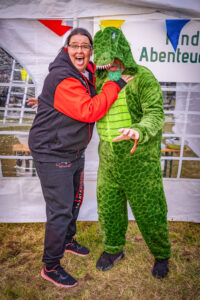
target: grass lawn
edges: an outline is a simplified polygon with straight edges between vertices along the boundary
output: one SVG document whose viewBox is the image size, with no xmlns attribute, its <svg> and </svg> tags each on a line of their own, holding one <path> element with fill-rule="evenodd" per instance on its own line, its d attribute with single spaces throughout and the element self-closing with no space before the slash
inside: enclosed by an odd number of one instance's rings
<svg viewBox="0 0 200 300">
<path fill-rule="evenodd" d="M 115 267 L 109 271 L 103 272 L 96 270 L 95 265 L 98 258 L 102 251 L 102 239 L 97 222 L 79 222 L 77 224 L 77 234 L 76 239 L 84 245 L 90 248 L 91 252 L 89 256 L 85 257 L 80 257 L 67 252 L 62 260 L 62 264 L 68 272 L 72 274 L 78 281 L 78 286 L 71 288 L 59 288 L 44 280 L 40 275 L 42 264 L 41 260 L 43 249 L 44 227 L 44 223 L 12 224 L 0 224 L 0 299 L 22 299 L 29 300 L 50 299 L 111 300 L 121 299 L 140 300 L 162 300 L 166 299 L 189 300 L 200 300 L 200 224 L 183 222 L 169 222 L 170 230 L 170 239 L 172 246 L 172 256 L 170 262 L 170 272 L 167 277 L 161 280 L 154 278 L 151 274 L 151 270 L 154 260 L 143 240 L 135 221 L 129 221 L 129 226 L 127 234 L 127 242 L 125 248 L 126 255 L 124 259 L 116 263 Z"/>
</svg>

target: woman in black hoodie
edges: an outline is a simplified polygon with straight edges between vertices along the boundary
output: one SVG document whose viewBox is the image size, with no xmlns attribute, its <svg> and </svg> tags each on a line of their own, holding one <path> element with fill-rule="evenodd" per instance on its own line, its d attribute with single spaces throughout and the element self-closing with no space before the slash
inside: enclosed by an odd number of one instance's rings
<svg viewBox="0 0 200 300">
<path fill-rule="evenodd" d="M 88 255 L 89 251 L 86 247 L 82 246 L 73 238 L 76 232 L 76 222 L 81 204 L 82 204 L 84 191 L 84 152 L 91 138 L 95 121 L 101 119 L 106 113 L 112 104 L 117 98 L 120 91 L 132 77 L 128 75 L 123 75 L 121 79 L 116 82 L 109 81 L 104 85 L 101 93 L 97 96 L 95 86 L 95 65 L 89 61 L 92 52 L 93 42 L 91 36 L 88 31 L 82 28 L 76 28 L 71 32 L 66 41 L 65 47 L 63 47 L 53 62 L 49 65 L 49 73 L 44 82 L 42 92 L 38 98 L 38 109 L 29 136 L 29 145 L 40 181 L 43 193 L 46 203 L 46 213 L 47 219 L 46 226 L 43 258 L 44 266 L 41 272 L 42 277 L 58 286 L 67 287 L 75 286 L 78 282 L 60 266 L 60 260 L 66 251 L 82 256 Z"/>
</svg>

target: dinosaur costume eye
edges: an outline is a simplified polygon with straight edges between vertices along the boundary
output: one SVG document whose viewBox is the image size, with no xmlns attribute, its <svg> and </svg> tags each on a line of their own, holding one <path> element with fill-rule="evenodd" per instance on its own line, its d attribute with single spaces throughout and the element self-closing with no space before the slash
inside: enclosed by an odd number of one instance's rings
<svg viewBox="0 0 200 300">
<path fill-rule="evenodd" d="M 115 31 L 112 35 L 112 39 L 116 38 L 115 37 Z"/>
</svg>

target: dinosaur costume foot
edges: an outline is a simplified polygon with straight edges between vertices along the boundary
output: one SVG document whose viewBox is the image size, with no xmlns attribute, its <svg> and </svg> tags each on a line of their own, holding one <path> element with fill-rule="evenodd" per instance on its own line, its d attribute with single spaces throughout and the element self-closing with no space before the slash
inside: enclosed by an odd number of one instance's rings
<svg viewBox="0 0 200 300">
<path fill-rule="evenodd" d="M 152 275 L 155 277 L 160 279 L 165 277 L 169 271 L 168 264 L 168 259 L 155 259 L 154 267 L 153 267 L 152 271 Z"/>
<path fill-rule="evenodd" d="M 125 256 L 124 251 L 122 251 L 116 254 L 110 254 L 104 251 L 101 255 L 97 262 L 96 267 L 98 269 L 102 271 L 106 271 L 113 267 L 115 262 L 120 260 Z"/>
</svg>

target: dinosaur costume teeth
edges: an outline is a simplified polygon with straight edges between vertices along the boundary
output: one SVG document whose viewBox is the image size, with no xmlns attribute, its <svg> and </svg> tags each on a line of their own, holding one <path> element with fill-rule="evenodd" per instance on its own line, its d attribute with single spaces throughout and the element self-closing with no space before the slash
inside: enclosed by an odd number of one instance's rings
<svg viewBox="0 0 200 300">
<path fill-rule="evenodd" d="M 96 75 L 96 80 L 97 92 L 100 92 L 103 85 L 108 79 L 108 73 L 106 69 L 107 62 L 113 62 L 116 57 L 122 62 L 125 68 L 124 74 L 135 76 L 120 92 L 117 99 L 103 118 L 97 122 L 97 129 L 100 137 L 99 152 L 99 163 L 97 189 L 97 195 L 99 222 L 103 237 L 104 250 L 108 253 L 115 254 L 122 251 L 126 241 L 126 232 L 128 224 L 127 201 L 129 203 L 136 221 L 145 241 L 154 257 L 160 259 L 165 259 L 170 257 L 171 253 L 171 247 L 169 241 L 169 237 L 167 217 L 167 206 L 163 186 L 160 160 L 161 156 L 161 146 L 162 128 L 164 123 L 163 100 L 163 96 L 159 83 L 150 70 L 145 67 L 138 65 L 133 58 L 130 46 L 121 29 L 113 27 L 106 27 L 96 33 L 94 39 L 94 61 L 97 66 Z M 119 128 L 132 128 L 138 131 L 140 136 L 134 153 L 130 154 L 130 150 L 134 143 L 133 140 L 125 140 L 113 143 L 113 139 L 119 135 Z"/>
<path fill-rule="evenodd" d="M 96 68 L 99 69 L 108 69 L 112 64 L 111 62 L 110 64 L 104 65 L 96 65 Z"/>
</svg>

